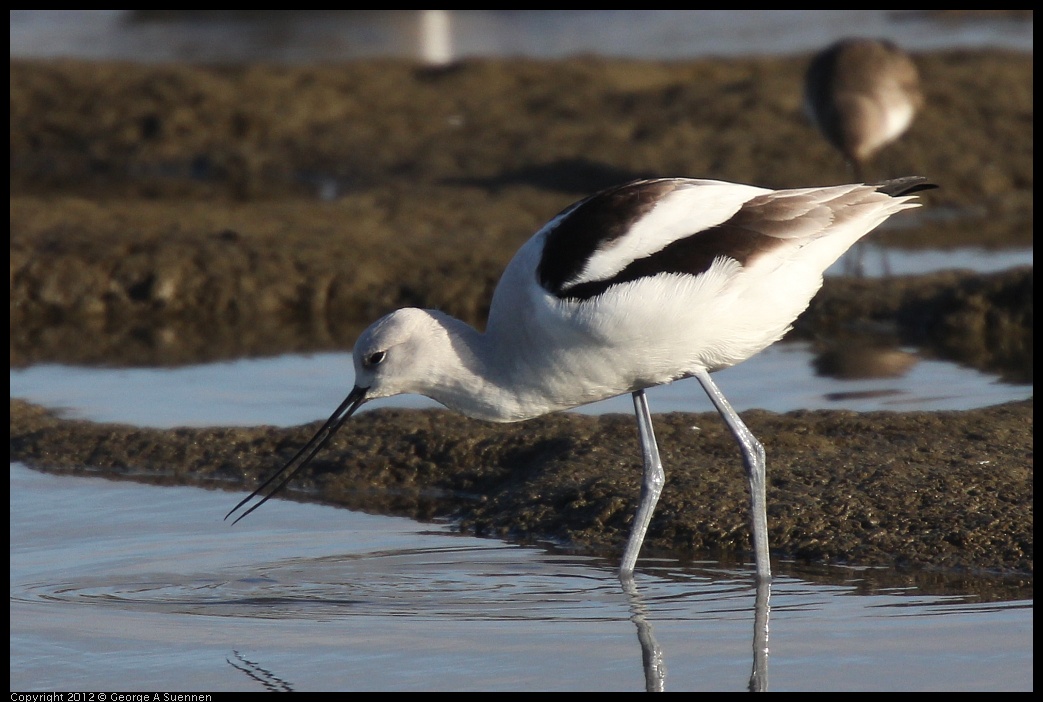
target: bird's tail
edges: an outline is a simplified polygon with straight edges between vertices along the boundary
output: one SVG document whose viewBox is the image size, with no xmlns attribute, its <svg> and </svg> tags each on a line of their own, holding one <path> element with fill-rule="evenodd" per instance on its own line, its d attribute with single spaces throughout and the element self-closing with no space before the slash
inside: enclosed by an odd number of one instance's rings
<svg viewBox="0 0 1043 702">
<path fill-rule="evenodd" d="M 925 177 L 917 176 L 908 176 L 869 184 L 877 189 L 877 191 L 895 197 L 899 197 L 909 195 L 923 191 L 938 188 L 939 186 L 928 181 Z"/>
</svg>

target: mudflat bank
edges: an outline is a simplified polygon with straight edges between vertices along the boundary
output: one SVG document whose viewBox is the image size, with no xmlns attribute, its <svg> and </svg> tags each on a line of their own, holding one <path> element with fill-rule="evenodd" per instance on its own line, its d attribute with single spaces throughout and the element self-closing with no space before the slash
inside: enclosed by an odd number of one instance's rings
<svg viewBox="0 0 1043 702">
<path fill-rule="evenodd" d="M 838 563 L 1030 577 L 1033 571 L 1032 401 L 962 412 L 858 413 L 836 411 L 746 412 L 743 418 L 764 441 L 768 455 L 770 541 L 774 557 L 813 563 Z M 557 414 L 515 425 L 496 425 L 467 419 L 447 411 L 373 410 L 352 419 L 287 490 L 287 497 L 424 520 L 451 519 L 465 532 L 533 542 L 546 541 L 618 558 L 640 493 L 641 463 L 632 416 Z M 82 475 L 101 475 L 164 484 L 187 484 L 231 490 L 229 506 L 290 458 L 319 424 L 282 430 L 271 427 L 157 430 L 62 419 L 29 403 L 11 400 L 11 458 L 45 470 Z M 734 440 L 716 414 L 667 413 L 654 418 L 668 479 L 642 554 L 741 557 L 749 552 L 748 492 Z"/>
</svg>

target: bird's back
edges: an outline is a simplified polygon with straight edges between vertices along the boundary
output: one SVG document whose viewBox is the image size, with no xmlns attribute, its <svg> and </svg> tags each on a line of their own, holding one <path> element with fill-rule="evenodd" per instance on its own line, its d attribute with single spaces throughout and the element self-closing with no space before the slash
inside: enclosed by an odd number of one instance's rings
<svg viewBox="0 0 1043 702">
<path fill-rule="evenodd" d="M 917 205 L 904 193 L 923 179 L 886 186 L 851 185 L 775 191 L 713 181 L 664 179 L 634 182 L 587 198 L 555 218 L 519 250 L 495 291 L 486 335 L 508 361 L 509 382 L 558 408 L 573 406 L 680 378 L 700 369 L 716 370 L 742 361 L 781 338 L 820 287 L 824 270 L 857 241 L 892 214 Z M 555 277 L 543 274 L 547 268 L 569 272 Z M 550 256 L 572 256 L 571 262 L 550 261 Z M 601 233 L 590 231 L 589 223 L 601 223 Z M 606 226 L 605 222 L 626 222 L 619 226 Z"/>
</svg>

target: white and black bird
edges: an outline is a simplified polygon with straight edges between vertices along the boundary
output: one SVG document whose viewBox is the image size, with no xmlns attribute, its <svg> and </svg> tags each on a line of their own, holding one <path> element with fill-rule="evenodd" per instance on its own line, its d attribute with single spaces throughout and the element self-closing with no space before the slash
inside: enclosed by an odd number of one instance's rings
<svg viewBox="0 0 1043 702">
<path fill-rule="evenodd" d="M 380 318 L 361 335 L 354 349 L 355 386 L 322 428 L 287 464 L 229 512 L 230 516 L 274 483 L 268 493 L 235 520 L 243 518 L 284 487 L 365 401 L 406 393 L 422 394 L 470 417 L 497 422 L 514 422 L 628 393 L 632 393 L 645 467 L 640 501 L 620 567 L 620 578 L 630 578 L 665 479 L 645 395 L 646 388 L 693 377 L 701 384 L 740 445 L 751 492 L 752 531 L 757 576 L 770 581 L 764 450 L 711 378 L 711 373 L 745 360 L 781 338 L 822 285 L 823 272 L 853 244 L 896 212 L 918 206 L 912 194 L 934 186 L 915 176 L 872 185 L 856 184 L 788 190 L 775 190 L 711 180 L 668 178 L 634 181 L 596 193 L 563 210 L 523 245 L 508 265 L 494 293 L 485 333 L 439 311 L 405 308 Z"/>
<path fill-rule="evenodd" d="M 810 63 L 805 76 L 804 100 L 806 112 L 827 141 L 840 152 L 852 167 L 855 181 L 864 182 L 866 165 L 883 148 L 905 133 L 924 104 L 918 69 L 908 54 L 890 41 L 864 38 L 849 38 L 838 41 L 817 54 Z"/>
</svg>

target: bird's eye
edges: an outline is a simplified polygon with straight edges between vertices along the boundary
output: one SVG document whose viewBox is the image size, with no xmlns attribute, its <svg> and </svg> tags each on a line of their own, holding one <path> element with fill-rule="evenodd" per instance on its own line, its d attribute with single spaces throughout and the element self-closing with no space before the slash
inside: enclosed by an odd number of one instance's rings
<svg viewBox="0 0 1043 702">
<path fill-rule="evenodd" d="M 366 365 L 370 366 L 374 366 L 378 365 L 383 362 L 386 356 L 386 351 L 379 351 L 371 354 L 366 358 Z"/>
</svg>

